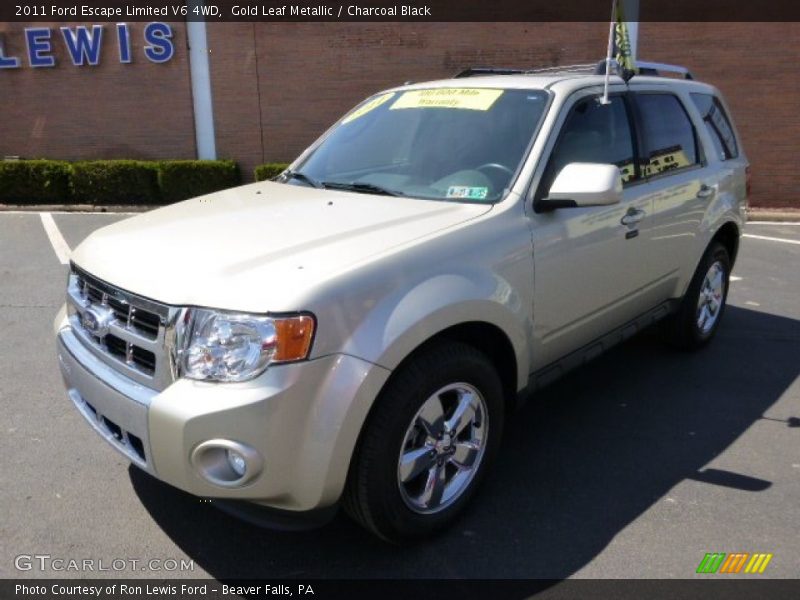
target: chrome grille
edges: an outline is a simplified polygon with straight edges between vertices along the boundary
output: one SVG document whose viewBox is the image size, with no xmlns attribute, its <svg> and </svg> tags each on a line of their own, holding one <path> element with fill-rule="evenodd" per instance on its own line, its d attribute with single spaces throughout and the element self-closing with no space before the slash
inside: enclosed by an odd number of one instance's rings
<svg viewBox="0 0 800 600">
<path fill-rule="evenodd" d="M 131 293 L 101 281 L 73 265 L 70 274 L 67 292 L 69 321 L 72 328 L 83 344 L 103 361 L 135 381 L 153 389 L 162 390 L 174 380 L 173 360 L 169 349 L 172 330 L 170 324 L 181 311 L 174 308 Z M 99 313 L 107 317 L 100 328 L 90 327 L 97 324 L 94 316 Z"/>
</svg>

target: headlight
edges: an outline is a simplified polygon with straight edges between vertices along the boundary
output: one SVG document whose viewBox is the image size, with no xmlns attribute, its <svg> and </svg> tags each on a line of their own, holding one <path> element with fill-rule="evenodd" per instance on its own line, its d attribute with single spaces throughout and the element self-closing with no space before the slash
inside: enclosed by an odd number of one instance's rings
<svg viewBox="0 0 800 600">
<path fill-rule="evenodd" d="M 219 312 L 201 309 L 190 309 L 190 332 L 187 345 L 184 349 L 182 363 L 182 374 L 190 379 L 232 382 L 244 381 L 259 376 L 270 364 L 306 359 L 309 353 L 314 330 L 314 320 L 311 316 L 273 317 Z"/>
</svg>

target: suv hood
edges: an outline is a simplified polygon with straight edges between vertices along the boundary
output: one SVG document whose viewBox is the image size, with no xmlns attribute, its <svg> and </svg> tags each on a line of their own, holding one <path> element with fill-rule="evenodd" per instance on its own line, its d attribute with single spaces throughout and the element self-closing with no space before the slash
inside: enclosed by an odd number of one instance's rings
<svg viewBox="0 0 800 600">
<path fill-rule="evenodd" d="M 474 205 L 316 189 L 308 187 L 264 182 L 227 190 L 165 207 L 110 225 L 91 234 L 73 253 L 72 260 L 88 272 L 122 289 L 169 304 L 199 306 L 253 312 L 302 310 L 305 293 L 317 283 L 410 242 L 487 213 L 492 205 Z"/>
</svg>

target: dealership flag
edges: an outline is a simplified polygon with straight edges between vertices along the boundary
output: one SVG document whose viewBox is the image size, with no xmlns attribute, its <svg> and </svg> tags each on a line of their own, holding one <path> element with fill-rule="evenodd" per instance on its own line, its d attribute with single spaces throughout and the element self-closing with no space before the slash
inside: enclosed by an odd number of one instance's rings
<svg viewBox="0 0 800 600">
<path fill-rule="evenodd" d="M 614 37 L 615 59 L 623 70 L 631 72 L 632 74 L 636 72 L 635 60 L 628 27 L 628 24 L 625 19 L 624 1 L 617 0 L 614 4 Z"/>
<path fill-rule="evenodd" d="M 636 73 L 635 60 L 632 49 L 630 35 L 624 13 L 623 0 L 613 0 L 612 7 L 612 16 L 609 27 L 608 49 L 605 64 L 605 77 L 604 92 L 600 102 L 605 105 L 609 104 L 609 88 L 612 64 L 616 61 L 622 70 L 621 74 L 626 82 Z"/>
<path fill-rule="evenodd" d="M 624 73 L 628 71 L 627 76 L 633 75 L 637 72 L 636 67 L 636 48 L 631 38 L 631 34 L 627 19 L 638 20 L 638 2 L 632 2 L 624 0 L 616 0 L 614 3 L 613 13 L 614 27 L 614 57 Z"/>
</svg>

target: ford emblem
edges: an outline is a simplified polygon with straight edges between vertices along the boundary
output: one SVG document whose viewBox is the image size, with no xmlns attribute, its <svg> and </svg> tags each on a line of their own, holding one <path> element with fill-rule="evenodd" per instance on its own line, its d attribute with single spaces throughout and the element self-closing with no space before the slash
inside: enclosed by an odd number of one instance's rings
<svg viewBox="0 0 800 600">
<path fill-rule="evenodd" d="M 92 335 L 101 338 L 108 334 L 110 325 L 115 321 L 113 310 L 106 306 L 101 306 L 92 304 L 85 309 L 81 317 L 81 323 L 85 330 Z"/>
</svg>

